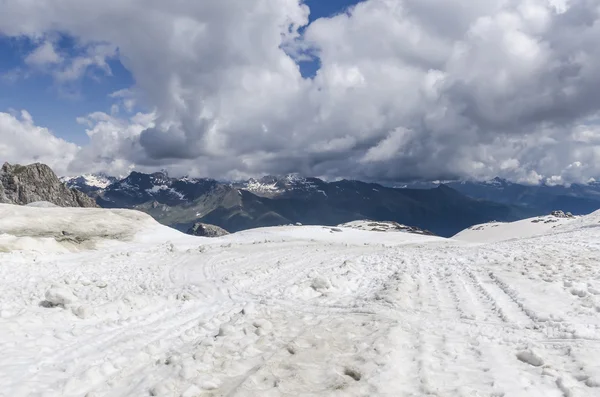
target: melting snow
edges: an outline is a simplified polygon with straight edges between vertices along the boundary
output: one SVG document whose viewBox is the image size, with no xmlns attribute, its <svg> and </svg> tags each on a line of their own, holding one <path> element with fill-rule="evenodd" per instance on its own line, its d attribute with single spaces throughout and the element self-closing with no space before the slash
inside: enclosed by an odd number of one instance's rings
<svg viewBox="0 0 600 397">
<path fill-rule="evenodd" d="M 0 377 L 0 396 L 448 396 L 600 396 L 600 285 L 597 262 L 600 252 L 600 213 L 567 221 L 554 229 L 530 221 L 485 229 L 493 243 L 477 243 L 404 233 L 381 233 L 355 229 L 302 226 L 255 229 L 216 239 L 190 237 L 158 224 L 148 216 L 135 211 L 1 206 L 0 211 Z M 521 231 L 536 227 L 535 236 Z M 505 240 L 510 230 L 516 238 Z"/>
</svg>

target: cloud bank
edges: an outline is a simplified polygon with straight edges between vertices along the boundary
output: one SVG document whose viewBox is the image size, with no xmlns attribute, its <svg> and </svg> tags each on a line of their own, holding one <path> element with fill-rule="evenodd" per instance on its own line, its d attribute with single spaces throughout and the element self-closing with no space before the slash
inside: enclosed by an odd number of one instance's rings
<svg viewBox="0 0 600 397">
<path fill-rule="evenodd" d="M 28 37 L 41 44 L 24 61 L 33 68 L 49 67 L 58 81 L 78 79 L 92 65 L 108 74 L 106 59 L 118 57 L 137 82 L 125 95 L 114 95 L 119 102 L 110 114 L 96 113 L 81 118 L 91 144 L 77 149 L 65 142 L 52 146 L 59 157 L 64 143 L 70 150 L 63 158 L 65 173 L 100 170 L 121 174 L 134 167 L 141 170 L 167 167 L 175 173 L 231 178 L 273 173 L 299 172 L 308 175 L 388 181 L 412 179 L 490 178 L 498 175 L 522 182 L 582 183 L 600 175 L 600 56 L 600 3 L 590 0 L 479 0 L 367 0 L 334 17 L 319 19 L 308 25 L 309 8 L 298 0 L 207 0 L 203 1 L 81 0 L 32 1 L 5 0 L 0 18 L 0 34 Z M 58 34 L 71 35 L 86 52 L 74 60 L 56 52 L 51 40 Z M 37 129 L 29 121 L 5 114 L 15 131 L 0 130 L 5 146 L 12 143 L 3 137 Z M 297 62 L 308 57 L 321 64 L 316 76 L 303 79 Z M 38 155 L 22 149 L 17 141 L 13 150 L 24 158 Z M 136 103 L 147 113 L 130 114 Z"/>
</svg>

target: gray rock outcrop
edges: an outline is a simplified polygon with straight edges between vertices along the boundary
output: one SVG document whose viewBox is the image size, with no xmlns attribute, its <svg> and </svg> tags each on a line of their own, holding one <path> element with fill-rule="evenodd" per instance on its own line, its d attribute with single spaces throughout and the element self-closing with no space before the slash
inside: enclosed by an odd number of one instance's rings
<svg viewBox="0 0 600 397">
<path fill-rule="evenodd" d="M 187 231 L 187 234 L 204 237 L 219 237 L 230 234 L 227 231 L 217 226 L 203 223 L 197 223 Z"/>
<path fill-rule="evenodd" d="M 360 220 L 337 225 L 343 227 L 369 231 L 384 232 L 401 232 L 432 236 L 436 236 L 435 234 L 427 230 L 418 228 L 419 227 L 408 226 L 391 221 L 382 221 Z"/>
<path fill-rule="evenodd" d="M 51 168 L 46 165 L 38 163 L 24 166 L 5 163 L 0 170 L 0 203 L 23 205 L 42 201 L 51 203 L 61 207 L 97 207 L 96 201 L 82 192 L 66 187 L 58 178 Z"/>
<path fill-rule="evenodd" d="M 570 212 L 566 212 L 566 213 L 560 210 L 554 210 L 556 211 L 552 211 L 550 215 L 551 215 L 558 218 L 574 218 L 574 217 Z"/>
</svg>

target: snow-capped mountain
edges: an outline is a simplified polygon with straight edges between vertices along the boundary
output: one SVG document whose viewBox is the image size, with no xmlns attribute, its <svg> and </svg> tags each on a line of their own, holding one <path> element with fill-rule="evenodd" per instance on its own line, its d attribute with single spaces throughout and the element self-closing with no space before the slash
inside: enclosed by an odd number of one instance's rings
<svg viewBox="0 0 600 397">
<path fill-rule="evenodd" d="M 317 178 L 308 178 L 302 177 L 297 174 L 289 174 L 282 176 L 267 176 L 257 179 L 250 179 L 246 181 L 236 182 L 231 186 L 248 191 L 258 196 L 271 198 L 278 197 L 307 197 L 316 194 L 326 195 L 323 187 L 325 182 Z"/>
<path fill-rule="evenodd" d="M 483 182 L 447 182 L 438 181 L 407 184 L 392 188 L 376 184 L 345 180 L 330 182 L 294 174 L 265 177 L 236 182 L 221 182 L 210 179 L 184 177 L 180 178 L 170 177 L 166 171 L 149 174 L 134 172 L 122 180 L 104 175 L 89 175 L 63 179 L 67 184 L 94 197 L 100 206 L 108 208 L 134 208 L 147 212 L 164 224 L 186 231 L 197 222 L 213 224 L 232 232 L 250 228 L 294 223 L 335 225 L 361 219 L 372 219 L 376 221 L 390 221 L 432 231 L 438 235 L 449 236 L 469 226 L 489 221 L 512 221 L 538 215 L 544 215 L 558 209 L 578 214 L 586 214 L 600 208 L 600 184 L 561 186 L 524 186 L 499 178 Z"/>
<path fill-rule="evenodd" d="M 150 202 L 155 202 L 172 206 L 187 204 L 193 201 L 202 195 L 205 194 L 218 185 L 217 181 L 210 179 L 199 179 L 186 177 L 182 178 L 171 178 L 166 171 L 156 172 L 157 173 L 148 174 L 137 172 L 133 172 L 127 177 L 111 184 L 97 193 L 99 203 L 106 207 L 121 207 L 128 208 Z"/>
<path fill-rule="evenodd" d="M 297 223 L 308 224 L 323 224 L 332 226 L 360 219 L 372 219 L 376 221 L 389 221 L 424 229 L 443 236 L 449 236 L 471 225 L 495 219 L 505 221 L 511 221 L 536 214 L 522 211 L 517 207 L 467 198 L 456 191 L 443 185 L 430 190 L 396 189 L 376 184 L 345 180 L 333 182 L 326 182 L 317 178 L 307 178 L 297 175 L 271 176 L 235 183 L 219 182 L 211 179 L 183 178 L 174 178 L 163 171 L 150 174 L 135 172 L 123 179 L 115 181 L 103 188 L 88 191 L 103 208 L 134 208 L 148 213 L 164 224 L 186 231 L 197 222 L 212 224 L 233 232 L 258 227 Z M 71 181 L 96 181 L 91 178 L 76 178 Z M 79 182 L 76 186 L 82 187 L 83 183 Z"/>
<path fill-rule="evenodd" d="M 74 188 L 85 193 L 90 193 L 98 191 L 106 188 L 113 183 L 117 182 L 117 177 L 109 176 L 103 173 L 97 173 L 95 174 L 86 174 L 78 176 L 72 177 L 61 177 L 60 181 L 65 184 L 70 188 Z"/>
</svg>

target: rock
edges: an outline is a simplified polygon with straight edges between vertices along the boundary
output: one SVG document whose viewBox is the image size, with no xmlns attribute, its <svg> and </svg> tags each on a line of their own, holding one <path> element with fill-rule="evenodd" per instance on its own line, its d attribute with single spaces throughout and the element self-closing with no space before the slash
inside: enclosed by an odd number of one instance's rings
<svg viewBox="0 0 600 397">
<path fill-rule="evenodd" d="M 52 170 L 46 165 L 38 163 L 24 166 L 5 163 L 0 170 L 0 203 L 22 205 L 33 204 L 33 206 L 48 206 L 49 203 L 62 207 L 98 207 L 94 200 L 82 192 L 69 188 L 61 182 Z M 46 204 L 41 204 L 38 202 L 46 202 Z"/>
<path fill-rule="evenodd" d="M 338 225 L 338 227 L 351 228 L 360 230 L 380 232 L 401 232 L 431 236 L 435 236 L 435 234 L 427 230 L 418 228 L 418 227 L 409 226 L 390 221 L 381 221 L 359 220 Z"/>
<path fill-rule="evenodd" d="M 556 211 L 552 211 L 550 215 L 551 215 L 558 218 L 574 218 L 574 217 L 570 212 L 564 213 L 563 211 L 559 210 L 554 210 Z"/>
<path fill-rule="evenodd" d="M 217 226 L 203 223 L 197 223 L 187 231 L 187 234 L 204 237 L 219 237 L 230 234 L 227 231 Z"/>
</svg>

